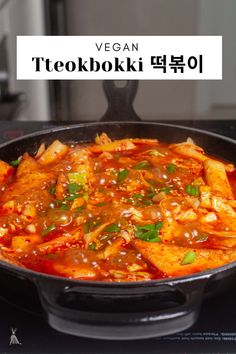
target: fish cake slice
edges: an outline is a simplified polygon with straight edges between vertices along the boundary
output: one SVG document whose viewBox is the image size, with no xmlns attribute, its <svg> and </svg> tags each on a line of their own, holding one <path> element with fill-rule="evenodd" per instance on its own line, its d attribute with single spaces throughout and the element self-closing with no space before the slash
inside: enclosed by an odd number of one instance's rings
<svg viewBox="0 0 236 354">
<path fill-rule="evenodd" d="M 222 266 L 225 264 L 236 261 L 236 250 L 220 250 L 203 248 L 201 249 L 197 249 L 185 247 L 174 245 L 170 245 L 162 243 L 151 243 L 137 239 L 132 242 L 136 249 L 140 252 L 144 259 L 150 262 L 150 263 L 168 276 L 181 276 L 206 270 Z M 184 257 L 191 251 L 195 253 L 195 258 L 193 262 L 189 264 L 182 264 Z"/>
</svg>

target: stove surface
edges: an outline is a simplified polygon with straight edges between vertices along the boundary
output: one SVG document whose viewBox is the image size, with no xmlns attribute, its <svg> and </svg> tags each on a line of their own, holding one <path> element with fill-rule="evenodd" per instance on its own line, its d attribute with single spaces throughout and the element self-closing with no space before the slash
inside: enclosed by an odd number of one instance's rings
<svg viewBox="0 0 236 354">
<path fill-rule="evenodd" d="M 24 309 L 24 299 L 18 299 L 18 305 L 11 304 L 10 299 L 13 294 L 9 294 L 7 301 L 6 296 L 0 288 L 0 354 L 7 353 L 25 353 L 29 354 L 42 353 L 59 353 L 107 354 L 127 354 L 133 353 L 137 354 L 168 353 L 236 353 L 236 282 L 235 286 L 223 294 L 208 300 L 204 301 L 198 321 L 192 328 L 184 332 L 174 335 L 155 339 L 136 341 L 121 342 L 111 341 L 102 341 L 82 338 L 66 335 L 55 331 L 48 326 L 41 312 L 36 312 Z M 0 122 L 0 143 L 31 132 L 58 125 L 58 123 L 36 122 Z M 232 138 L 236 138 L 236 121 L 190 121 L 174 122 L 173 123 L 189 126 L 212 131 L 228 136 Z M 21 345 L 9 345 L 11 333 L 11 328 L 17 328 L 16 335 Z"/>
</svg>

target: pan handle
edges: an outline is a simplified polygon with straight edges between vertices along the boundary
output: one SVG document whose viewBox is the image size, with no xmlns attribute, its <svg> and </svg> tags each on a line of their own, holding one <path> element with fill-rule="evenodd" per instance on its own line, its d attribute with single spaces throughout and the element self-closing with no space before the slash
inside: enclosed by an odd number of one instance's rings
<svg viewBox="0 0 236 354">
<path fill-rule="evenodd" d="M 138 81 L 136 80 L 121 81 L 109 80 L 103 80 L 103 87 L 108 103 L 108 107 L 106 112 L 100 121 L 140 121 L 141 119 L 136 113 L 133 107 L 133 102 L 136 96 L 138 88 Z"/>
<path fill-rule="evenodd" d="M 201 276 L 201 279 L 195 279 L 175 285 L 171 281 L 165 285 L 149 286 L 135 289 L 130 293 L 125 289 L 117 288 L 118 295 L 114 291 L 112 295 L 107 294 L 108 289 L 103 288 L 103 292 L 99 292 L 98 288 L 89 287 L 85 290 L 83 285 L 79 285 L 70 287 L 61 287 L 68 282 L 63 281 L 55 282 L 51 280 L 37 279 L 37 285 L 42 305 L 46 313 L 48 321 L 51 327 L 61 332 L 84 337 L 114 340 L 130 340 L 157 337 L 171 334 L 185 330 L 194 324 L 197 319 L 203 297 L 205 286 L 209 279 L 209 276 Z M 173 307 L 169 305 L 169 308 L 160 309 L 160 303 L 149 309 L 141 308 L 144 300 L 147 305 L 151 295 L 158 299 L 162 291 L 163 296 L 167 296 L 172 291 L 183 294 L 184 296 L 184 302 Z M 119 303 L 121 295 L 126 296 L 132 304 L 127 311 L 120 310 Z M 69 295 L 77 295 L 74 306 L 68 306 L 60 300 Z M 141 295 L 141 300 L 137 297 L 137 293 Z M 136 305 L 138 301 L 140 305 Z"/>
</svg>

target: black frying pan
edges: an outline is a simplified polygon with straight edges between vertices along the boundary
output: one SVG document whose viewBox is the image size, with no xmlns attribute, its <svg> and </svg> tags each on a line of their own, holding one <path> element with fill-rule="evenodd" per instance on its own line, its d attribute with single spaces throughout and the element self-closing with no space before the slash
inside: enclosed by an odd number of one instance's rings
<svg viewBox="0 0 236 354">
<path fill-rule="evenodd" d="M 54 328 L 62 332 L 80 336 L 104 339 L 140 339 L 161 336 L 181 331 L 189 327 L 196 321 L 203 298 L 225 289 L 233 282 L 236 276 L 236 262 L 216 269 L 185 277 L 143 282 L 119 283 L 112 283 L 88 281 L 78 281 L 39 273 L 12 265 L 4 262 L 0 262 L 0 281 L 2 287 L 7 286 L 16 296 L 25 298 L 25 302 L 29 301 L 31 296 L 36 296 L 32 290 L 35 286 L 49 323 Z M 77 142 L 92 141 L 97 134 L 105 132 L 113 139 L 128 137 L 158 138 L 169 143 L 183 141 L 189 136 L 209 153 L 233 162 L 236 150 L 236 142 L 229 138 L 195 129 L 173 125 L 154 123 L 130 122 L 99 123 L 81 124 L 56 128 L 31 134 L 0 146 L 0 158 L 10 162 L 26 151 L 34 154 L 42 142 L 49 143 L 56 139 L 66 142 Z M 118 119 L 138 118 L 132 107 L 132 103 L 137 89 L 137 82 L 128 83 L 129 87 L 116 89 L 113 82 L 106 82 L 105 88 L 109 102 L 106 118 L 113 114 Z M 121 114 L 119 118 L 119 107 L 121 107 Z"/>
</svg>

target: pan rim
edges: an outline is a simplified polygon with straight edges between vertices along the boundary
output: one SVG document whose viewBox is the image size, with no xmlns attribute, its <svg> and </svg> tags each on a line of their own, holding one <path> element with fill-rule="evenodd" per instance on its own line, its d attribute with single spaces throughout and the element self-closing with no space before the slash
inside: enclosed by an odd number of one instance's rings
<svg viewBox="0 0 236 354">
<path fill-rule="evenodd" d="M 36 131 L 22 136 L 8 141 L 0 144 L 0 149 L 1 149 L 11 144 L 22 141 L 22 140 L 33 137 L 36 137 L 40 135 L 45 135 L 51 133 L 78 128 L 108 125 L 114 126 L 115 125 L 144 125 L 163 126 L 180 129 L 181 130 L 187 130 L 200 133 L 206 135 L 208 135 L 219 138 L 226 141 L 236 144 L 236 140 L 232 138 L 213 132 L 202 129 L 195 128 L 182 125 L 168 123 L 144 121 L 140 122 L 126 121 L 125 122 L 121 121 L 114 121 L 110 122 L 95 122 L 81 123 L 68 125 L 64 125 L 57 127 L 53 127 Z"/>
</svg>

